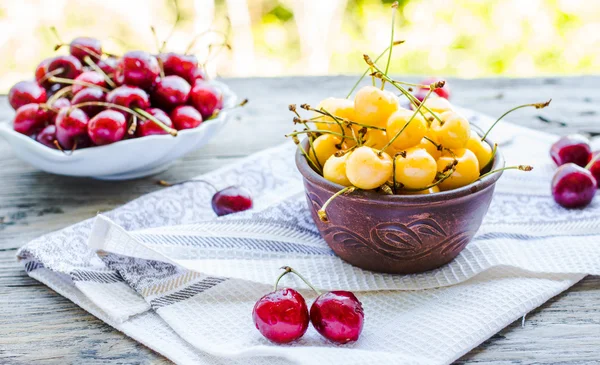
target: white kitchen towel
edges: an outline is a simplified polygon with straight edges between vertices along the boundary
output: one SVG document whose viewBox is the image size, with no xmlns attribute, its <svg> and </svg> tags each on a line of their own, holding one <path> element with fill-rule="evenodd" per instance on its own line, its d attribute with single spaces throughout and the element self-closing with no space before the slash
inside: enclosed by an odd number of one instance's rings
<svg viewBox="0 0 600 365">
<path fill-rule="evenodd" d="M 179 363 L 215 363 L 219 362 L 272 363 L 275 359 L 300 363 L 392 363 L 443 364 L 453 361 L 516 319 L 577 282 L 586 274 L 600 274 L 600 205 L 597 201 L 583 210 L 565 210 L 554 203 L 549 193 L 549 182 L 553 169 L 547 150 L 555 137 L 504 123 L 499 132 L 514 136 L 512 143 L 501 148 L 509 163 L 528 163 L 536 167 L 532 173 L 506 173 L 500 181 L 489 212 L 478 234 L 457 259 L 445 267 L 423 274 L 406 276 L 377 274 L 355 268 L 339 260 L 319 237 L 308 213 L 299 176 L 293 165 L 293 144 L 263 152 L 233 166 L 201 177 L 220 186 L 236 183 L 250 187 L 257 207 L 251 211 L 216 219 L 210 210 L 210 188 L 200 183 L 188 183 L 145 196 L 98 219 L 90 235 L 90 221 L 41 238 L 27 245 L 19 254 L 31 275 L 54 288 L 106 322 Z M 290 265 L 303 272 L 321 289 L 353 289 L 365 306 L 365 330 L 357 343 L 343 346 L 333 345 L 324 340 L 311 328 L 301 340 L 292 345 L 281 346 L 268 343 L 253 327 L 250 314 L 255 300 L 269 291 L 281 265 Z M 490 120 L 476 113 L 465 111 L 472 121 L 486 125 Z M 304 288 L 301 282 L 287 278 L 285 285 Z M 92 250 L 82 245 L 89 236 Z M 95 248 L 103 251 L 101 259 L 94 253 Z M 309 301 L 315 296 L 303 289 Z"/>
</svg>

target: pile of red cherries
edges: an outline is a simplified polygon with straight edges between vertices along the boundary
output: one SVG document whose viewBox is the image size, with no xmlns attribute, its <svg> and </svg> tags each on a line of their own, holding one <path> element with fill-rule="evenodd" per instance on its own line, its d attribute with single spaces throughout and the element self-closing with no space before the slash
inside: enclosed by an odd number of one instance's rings
<svg viewBox="0 0 600 365">
<path fill-rule="evenodd" d="M 580 208 L 589 204 L 593 199 L 596 193 L 600 179 L 600 151 L 592 152 L 588 139 L 581 135 L 576 134 L 563 137 L 553 144 L 550 151 L 551 156 L 555 163 L 559 166 L 555 173 L 551 184 L 552 194 L 556 202 L 562 206 L 568 208 Z"/>
<path fill-rule="evenodd" d="M 20 81 L 9 90 L 9 103 L 16 111 L 13 123 L 14 130 L 28 136 L 49 147 L 67 150 L 114 143 L 125 139 L 136 138 L 159 134 L 177 135 L 177 131 L 197 127 L 204 121 L 214 116 L 224 106 L 221 92 L 206 81 L 205 76 L 195 56 L 175 53 L 162 53 L 154 55 L 144 51 L 129 51 L 119 58 L 103 53 L 100 41 L 94 38 L 80 37 L 67 44 L 71 53 L 43 60 L 35 70 L 35 81 Z"/>
<path fill-rule="evenodd" d="M 283 266 L 284 271 L 277 279 L 274 291 L 264 296 L 257 301 L 253 310 L 253 320 L 256 327 L 263 336 L 274 343 L 288 343 L 298 339 L 304 335 L 308 328 L 310 321 L 318 333 L 330 341 L 341 344 L 358 340 L 363 327 L 364 315 L 362 305 L 353 293 L 348 291 L 332 291 L 320 294 L 304 277 L 288 266 Z M 296 290 L 289 288 L 277 289 L 280 279 L 288 273 L 293 273 L 299 277 L 314 291 L 318 294 L 309 311 L 304 297 Z"/>
</svg>

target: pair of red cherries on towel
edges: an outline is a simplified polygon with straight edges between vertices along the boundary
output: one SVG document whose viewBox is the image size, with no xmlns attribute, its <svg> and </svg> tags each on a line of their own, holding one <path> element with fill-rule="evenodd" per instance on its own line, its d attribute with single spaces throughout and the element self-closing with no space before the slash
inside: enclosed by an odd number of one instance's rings
<svg viewBox="0 0 600 365">
<path fill-rule="evenodd" d="M 303 277 L 290 267 L 283 266 L 284 271 L 277 279 L 274 291 L 264 296 L 257 301 L 253 310 L 253 320 L 256 327 L 262 335 L 271 341 L 280 344 L 292 342 L 302 337 L 307 330 L 310 321 L 318 332 L 324 337 L 333 342 L 342 344 L 358 340 L 363 327 L 364 313 L 360 302 L 352 292 L 346 291 L 331 291 L 322 294 L 317 290 Z M 299 292 L 290 288 L 277 289 L 280 279 L 288 273 L 293 273 L 299 277 L 313 290 L 319 295 L 313 303 L 309 311 L 305 300 Z"/>
<path fill-rule="evenodd" d="M 589 204 L 593 199 L 596 193 L 600 179 L 600 151 L 592 152 L 589 142 L 584 136 L 575 134 L 560 138 L 557 142 L 552 145 L 550 152 L 552 158 L 559 167 L 556 171 L 551 185 L 552 195 L 557 203 L 567 208 L 580 208 Z"/>
</svg>

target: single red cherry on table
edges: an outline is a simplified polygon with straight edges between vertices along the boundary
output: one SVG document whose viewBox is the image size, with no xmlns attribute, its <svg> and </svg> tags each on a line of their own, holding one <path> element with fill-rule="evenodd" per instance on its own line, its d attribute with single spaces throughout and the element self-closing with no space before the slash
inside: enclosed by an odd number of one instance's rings
<svg viewBox="0 0 600 365">
<path fill-rule="evenodd" d="M 125 135 L 127 127 L 127 122 L 125 116 L 120 112 L 113 110 L 104 110 L 91 119 L 88 124 L 88 134 L 93 143 L 97 145 L 104 145 L 116 142 L 122 140 Z"/>
<path fill-rule="evenodd" d="M 56 139 L 56 126 L 54 125 L 49 125 L 42 129 L 36 136 L 36 141 L 50 148 L 55 149 L 57 148 L 54 143 Z"/>
<path fill-rule="evenodd" d="M 49 121 L 49 116 L 48 111 L 39 104 L 31 103 L 22 106 L 16 110 L 16 114 L 13 120 L 13 129 L 18 132 L 29 136 L 35 134 L 46 126 Z"/>
<path fill-rule="evenodd" d="M 157 83 L 152 93 L 152 103 L 166 110 L 171 110 L 176 107 L 186 103 L 191 89 L 190 84 L 180 76 L 172 75 L 163 78 Z"/>
<path fill-rule="evenodd" d="M 138 124 L 135 133 L 137 137 L 141 137 L 153 135 L 158 135 L 167 134 L 167 132 L 153 121 L 148 119 L 138 120 Z M 149 108 L 145 110 L 160 121 L 165 125 L 169 127 L 173 126 L 172 122 L 168 115 L 162 110 L 157 108 Z"/>
<path fill-rule="evenodd" d="M 171 112 L 170 117 L 173 123 L 174 128 L 178 130 L 182 130 L 195 128 L 199 126 L 203 121 L 202 116 L 198 110 L 191 106 L 184 105 L 186 106 L 178 106 Z"/>
<path fill-rule="evenodd" d="M 80 91 L 74 95 L 71 101 L 73 105 L 88 102 L 106 102 L 106 93 L 98 88 L 91 88 L 86 88 Z M 88 105 L 79 107 L 90 117 L 93 117 L 105 109 L 105 107 L 100 105 Z"/>
<path fill-rule="evenodd" d="M 69 55 L 64 55 L 55 57 L 51 60 L 47 67 L 48 73 L 51 73 L 53 77 L 57 77 L 69 79 L 74 79 L 82 73 L 83 69 L 81 62 L 73 56 Z"/>
<path fill-rule="evenodd" d="M 364 318 L 364 312 L 361 303 L 352 292 L 344 291 L 332 291 L 319 295 L 312 305 L 310 311 L 311 322 L 317 331 L 324 337 L 334 342 L 342 344 L 349 342 L 358 340 L 363 328 Z"/>
<path fill-rule="evenodd" d="M 593 199 L 598 186 L 595 178 L 589 170 L 569 162 L 559 167 L 556 171 L 551 183 L 551 191 L 554 199 L 557 203 L 566 208 L 580 208 L 589 204 Z"/>
<path fill-rule="evenodd" d="M 115 76 L 117 83 L 126 85 L 135 86 L 148 90 L 154 86 L 160 73 L 160 68 L 157 59 L 148 52 L 140 51 L 131 51 L 124 54 L 117 65 Z"/>
<path fill-rule="evenodd" d="M 600 151 L 595 151 L 593 154 L 593 158 L 589 165 L 589 169 L 591 173 L 599 184 L 600 184 Z"/>
<path fill-rule="evenodd" d="M 86 88 L 93 87 L 92 85 L 95 85 L 104 88 L 107 86 L 104 76 L 97 72 L 93 71 L 85 71 L 78 76 L 73 80 L 76 82 L 80 82 L 72 85 L 72 93 L 75 94 Z"/>
<path fill-rule="evenodd" d="M 309 321 L 309 315 L 308 308 L 304 299 L 300 293 L 293 289 L 289 288 L 278 289 L 278 284 L 281 278 L 289 272 L 287 270 L 279 276 L 276 282 L 274 291 L 264 296 L 257 301 L 253 309 L 252 316 L 255 326 L 263 336 L 273 342 L 282 344 L 291 342 L 298 339 L 303 336 L 308 327 Z"/>
<path fill-rule="evenodd" d="M 33 81 L 21 81 L 13 85 L 9 91 L 8 95 L 8 99 L 9 103 L 15 110 L 24 105 L 32 103 L 42 103 L 46 102 L 47 98 L 47 94 L 45 89 Z"/>
<path fill-rule="evenodd" d="M 551 146 L 550 155 L 558 167 L 570 162 L 582 167 L 589 163 L 592 157 L 592 152 L 587 138 L 578 134 L 572 134 L 561 138 Z"/>
<path fill-rule="evenodd" d="M 197 109 L 201 114 L 204 120 L 208 119 L 217 111 L 223 108 L 223 97 L 220 91 L 208 83 L 201 80 L 197 80 L 190 92 L 189 97 L 189 103 Z"/>
<path fill-rule="evenodd" d="M 252 198 L 250 193 L 246 188 L 239 186 L 230 186 L 215 193 L 212 198 L 211 204 L 214 211 L 218 216 L 228 215 L 229 214 L 247 210 L 252 208 L 253 204 Z"/>
<path fill-rule="evenodd" d="M 71 41 L 69 49 L 71 55 L 77 58 L 80 62 L 84 62 L 85 57 L 88 56 L 95 62 L 99 61 L 99 56 L 101 56 L 102 52 L 101 42 L 95 38 L 85 37 L 77 37 Z"/>
<path fill-rule="evenodd" d="M 450 89 L 447 82 L 444 86 L 433 91 L 439 96 L 446 99 L 450 99 L 451 94 Z M 428 88 L 420 88 L 415 91 L 415 97 L 422 102 L 429 90 Z M 422 85 L 429 85 L 436 82 L 442 80 L 437 78 L 429 78 L 419 83 Z"/>
<path fill-rule="evenodd" d="M 87 127 L 89 122 L 88 116 L 79 108 L 62 108 L 56 118 L 56 136 L 59 143 L 64 149 L 73 149 L 78 143 L 79 139 L 87 139 L 88 135 Z"/>
</svg>

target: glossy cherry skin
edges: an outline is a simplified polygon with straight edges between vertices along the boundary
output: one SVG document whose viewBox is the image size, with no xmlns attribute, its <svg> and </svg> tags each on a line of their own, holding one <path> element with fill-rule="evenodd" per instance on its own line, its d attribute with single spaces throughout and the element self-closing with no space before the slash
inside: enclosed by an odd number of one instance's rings
<svg viewBox="0 0 600 365">
<path fill-rule="evenodd" d="M 83 64 L 85 56 L 89 55 L 91 59 L 95 62 L 99 60 L 98 56 L 102 55 L 102 49 L 100 41 L 94 38 L 86 37 L 77 37 L 71 41 L 70 46 L 70 54 L 78 59 Z"/>
<path fill-rule="evenodd" d="M 593 159 L 595 159 L 591 166 L 589 168 L 590 171 L 598 183 L 600 183 L 600 151 L 595 151 L 593 154 Z"/>
<path fill-rule="evenodd" d="M 117 59 L 113 57 L 108 57 L 106 58 L 101 60 L 97 62 L 98 67 L 106 74 L 110 76 L 110 75 L 114 74 L 118 63 Z"/>
<path fill-rule="evenodd" d="M 148 94 L 140 88 L 132 86 L 124 85 L 109 92 L 106 97 L 107 102 L 119 105 L 130 108 L 137 108 L 146 109 L 150 106 L 150 102 Z"/>
<path fill-rule="evenodd" d="M 75 78 L 74 81 L 88 84 L 95 85 L 106 88 L 107 85 L 103 75 L 97 72 L 93 71 L 85 71 Z M 87 86 L 84 84 L 72 84 L 72 93 L 75 94 L 84 89 L 90 87 L 94 86 Z"/>
<path fill-rule="evenodd" d="M 207 83 L 201 80 L 195 82 L 189 96 L 189 103 L 197 109 L 201 114 L 204 120 L 206 120 L 212 116 L 214 112 L 223 108 L 223 97 L 219 90 Z"/>
<path fill-rule="evenodd" d="M 135 133 L 137 137 L 142 137 L 152 135 L 156 135 L 167 134 L 167 132 L 165 131 L 155 123 L 153 121 L 145 119 L 143 120 L 138 119 L 138 124 Z M 169 127 L 173 126 L 172 122 L 168 115 L 162 110 L 157 108 L 150 108 L 146 109 L 146 113 L 147 112 L 155 117 L 164 124 Z"/>
<path fill-rule="evenodd" d="M 309 315 L 307 306 L 305 301 L 301 294 L 293 289 L 287 288 L 283 288 L 268 294 L 259 299 L 255 305 L 252 314 L 254 323 L 256 327 L 262 335 L 271 341 L 277 343 L 288 343 L 301 337 L 307 331 L 309 320 Z"/>
<path fill-rule="evenodd" d="M 360 302 L 353 293 L 346 291 L 332 291 L 320 295 L 311 306 L 310 313 L 311 322 L 317 331 L 323 336 L 331 341 L 342 344 L 352 341 L 357 341 L 362 331 L 364 320 L 364 314 L 362 306 Z"/>
<path fill-rule="evenodd" d="M 189 83 L 180 76 L 172 75 L 163 78 L 157 83 L 152 93 L 152 100 L 153 104 L 167 110 L 171 110 L 174 108 L 187 102 L 191 87 Z"/>
<path fill-rule="evenodd" d="M 124 85 L 136 86 L 147 90 L 153 87 L 160 73 L 160 68 L 157 59 L 149 53 L 142 51 L 132 51 L 125 53 L 118 63 L 115 75 L 117 83 Z"/>
<path fill-rule="evenodd" d="M 87 88 L 80 91 L 74 95 L 71 101 L 73 105 L 86 102 L 106 102 L 106 93 L 99 89 L 95 88 Z M 106 108 L 103 106 L 87 105 L 89 106 L 83 106 L 79 107 L 90 117 L 93 117 Z"/>
<path fill-rule="evenodd" d="M 588 139 L 582 135 L 572 134 L 561 138 L 551 146 L 550 154 L 554 162 L 559 166 L 570 162 L 583 167 L 591 160 L 592 154 Z"/>
<path fill-rule="evenodd" d="M 249 191 L 246 188 L 238 186 L 230 186 L 223 189 L 214 194 L 211 202 L 213 210 L 218 216 L 221 216 L 243 211 L 253 208 L 253 201 Z"/>
<path fill-rule="evenodd" d="M 186 105 L 177 107 L 170 113 L 170 117 L 173 123 L 174 128 L 178 130 L 190 129 L 198 127 L 203 121 L 202 116 L 198 110 L 191 106 Z"/>
<path fill-rule="evenodd" d="M 82 73 L 83 69 L 81 62 L 73 56 L 69 55 L 65 55 L 61 56 L 58 56 L 53 59 L 50 62 L 47 68 L 49 73 L 59 69 L 63 70 L 57 74 L 53 74 L 54 77 L 58 77 L 70 79 L 74 79 Z"/>
<path fill-rule="evenodd" d="M 56 141 L 56 126 L 54 125 L 49 125 L 42 129 L 36 136 L 36 141 L 48 147 L 53 149 L 57 149 L 57 148 L 54 144 L 55 139 Z"/>
<path fill-rule="evenodd" d="M 122 140 L 125 135 L 127 127 L 127 122 L 125 117 L 123 114 L 113 110 L 104 110 L 92 118 L 90 120 L 88 124 L 88 134 L 93 143 L 97 145 L 104 145 L 113 143 Z"/>
<path fill-rule="evenodd" d="M 169 76 L 174 75 L 179 76 L 186 80 L 188 83 L 192 84 L 195 79 L 196 70 L 198 66 L 198 59 L 193 55 L 188 55 L 173 53 L 163 53 L 158 56 L 162 63 L 165 75 Z"/>
<path fill-rule="evenodd" d="M 197 67 L 186 80 L 191 84 L 189 85 L 194 85 L 194 83 L 198 80 L 204 80 L 206 79 L 206 75 L 202 68 L 198 67 Z"/>
<path fill-rule="evenodd" d="M 53 102 L 51 106 L 53 110 L 49 110 L 47 111 L 48 115 L 49 123 L 54 124 L 59 111 L 63 109 L 64 108 L 68 108 L 71 104 L 69 100 L 67 98 L 61 97 Z"/>
<path fill-rule="evenodd" d="M 9 91 L 8 96 L 8 100 L 10 104 L 15 110 L 22 106 L 26 104 L 35 103 L 42 103 L 46 102 L 47 98 L 47 94 L 45 89 L 33 81 L 21 81 L 13 85 Z"/>
<path fill-rule="evenodd" d="M 15 131 L 29 136 L 34 134 L 44 128 L 48 124 L 49 118 L 47 110 L 44 109 L 38 104 L 33 103 L 24 105 L 17 109 L 13 122 L 13 127 Z"/>
<path fill-rule="evenodd" d="M 594 197 L 597 187 L 597 182 L 590 171 L 573 163 L 568 163 L 559 167 L 555 173 L 551 183 L 551 189 L 554 200 L 563 207 L 568 208 L 580 208 L 589 204 Z"/>
<path fill-rule="evenodd" d="M 47 80 L 46 75 L 48 70 L 48 66 L 52 60 L 54 58 L 48 58 L 43 60 L 43 61 L 39 63 L 35 70 L 35 77 L 36 81 L 39 85 L 44 87 L 48 87 L 51 85 Z"/>
<path fill-rule="evenodd" d="M 76 141 L 81 137 L 87 137 L 87 128 L 89 121 L 88 117 L 80 108 L 64 108 L 57 115 L 55 124 L 56 126 L 56 137 L 62 147 L 68 149 L 72 149 L 75 145 Z"/>
<path fill-rule="evenodd" d="M 439 96 L 446 99 L 450 99 L 451 93 L 447 82 L 444 86 L 433 91 Z M 425 88 L 419 88 L 414 94 L 416 98 L 420 101 L 422 101 L 430 89 Z M 422 85 L 429 85 L 438 81 L 441 79 L 433 78 L 429 78 L 419 83 Z"/>
</svg>

